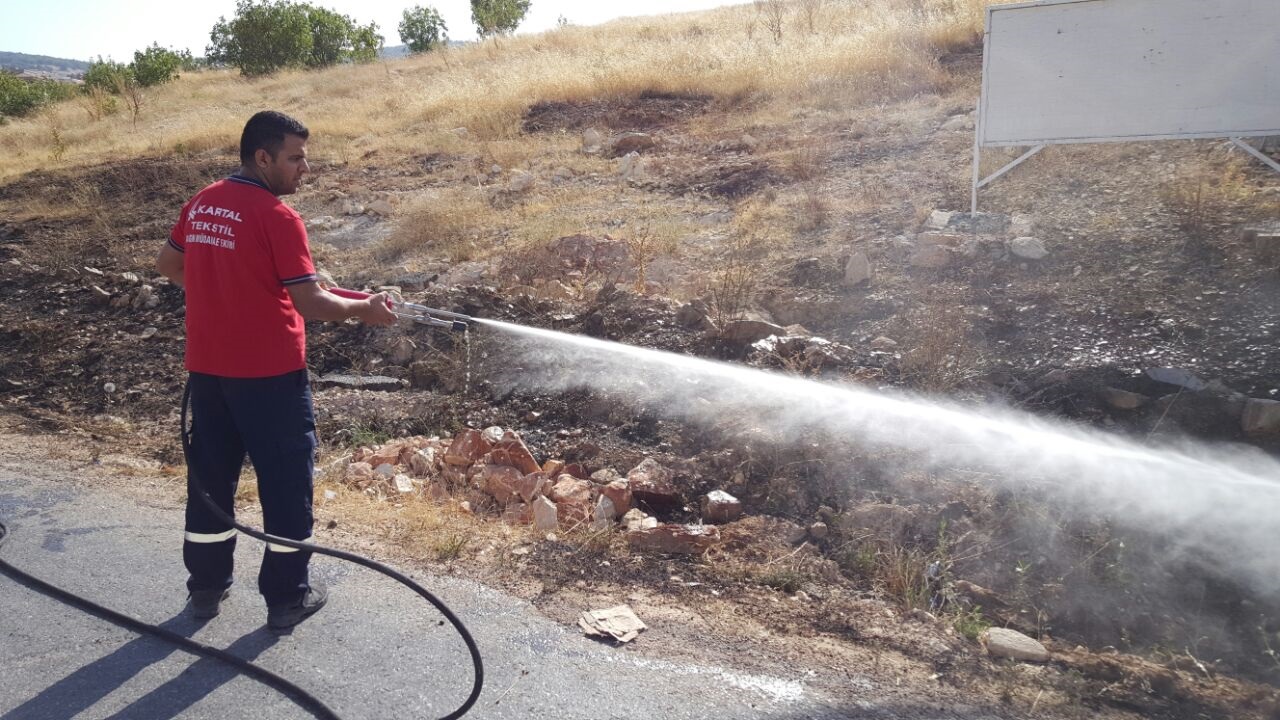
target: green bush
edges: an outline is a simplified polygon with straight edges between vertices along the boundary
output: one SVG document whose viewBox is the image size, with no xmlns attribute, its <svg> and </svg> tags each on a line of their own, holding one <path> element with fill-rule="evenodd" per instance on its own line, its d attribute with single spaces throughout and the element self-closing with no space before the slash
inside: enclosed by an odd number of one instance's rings
<svg viewBox="0 0 1280 720">
<path fill-rule="evenodd" d="M 238 0 L 235 17 L 228 21 L 224 16 L 218 20 L 210 34 L 211 42 L 206 51 L 208 63 L 237 67 L 246 76 L 266 75 L 287 67 L 324 67 L 347 61 L 368 61 L 376 58 L 382 39 L 375 24 L 359 26 L 349 17 L 324 8 L 285 0 Z"/>
<path fill-rule="evenodd" d="M 404 11 L 398 29 L 401 41 L 405 43 L 411 52 L 416 53 L 428 52 L 447 42 L 447 25 L 437 10 L 431 7 L 415 6 Z"/>
<path fill-rule="evenodd" d="M 0 117 L 20 117 L 28 115 L 43 105 L 72 97 L 76 91 L 75 86 L 47 79 L 25 80 L 10 72 L 0 71 Z"/>
<path fill-rule="evenodd" d="M 106 61 L 100 55 L 97 60 L 90 62 L 90 66 L 83 75 L 83 85 L 86 91 L 92 88 L 98 88 L 110 93 L 116 93 L 122 79 L 129 79 L 133 77 L 129 66 L 106 59 Z"/>
<path fill-rule="evenodd" d="M 160 47 L 158 43 L 154 43 L 143 51 L 136 51 L 129 69 L 139 85 L 149 87 L 166 83 L 176 79 L 180 70 L 190 67 L 194 62 L 189 51 L 176 51 Z"/>
</svg>

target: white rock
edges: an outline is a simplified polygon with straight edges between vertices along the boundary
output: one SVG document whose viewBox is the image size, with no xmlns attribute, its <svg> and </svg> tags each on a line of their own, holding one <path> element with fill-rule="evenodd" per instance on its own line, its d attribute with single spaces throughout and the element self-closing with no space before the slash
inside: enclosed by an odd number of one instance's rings
<svg viewBox="0 0 1280 720">
<path fill-rule="evenodd" d="M 597 153 L 601 150 L 603 142 L 603 138 L 601 134 L 593 128 L 589 128 L 582 133 L 582 152 L 592 154 Z"/>
<path fill-rule="evenodd" d="M 1011 629 L 994 627 L 984 631 L 982 637 L 983 643 L 986 647 L 988 654 L 997 657 L 1004 657 L 1035 662 L 1047 662 L 1050 656 L 1044 645 L 1032 638 Z"/>
<path fill-rule="evenodd" d="M 396 474 L 394 465 L 387 463 L 382 463 L 375 468 L 374 472 L 386 478 L 392 478 Z"/>
<path fill-rule="evenodd" d="M 949 117 L 939 128 L 947 131 L 969 129 L 973 127 L 973 122 L 969 116 L 965 114 L 960 114 Z"/>
<path fill-rule="evenodd" d="M 891 338 L 884 336 L 878 336 L 870 342 L 870 347 L 874 350 L 889 351 L 898 347 L 899 343 Z"/>
<path fill-rule="evenodd" d="M 1025 236 L 1021 237 L 1017 237 L 1010 241 L 1010 251 L 1015 255 L 1021 258 L 1033 260 L 1037 260 L 1045 258 L 1049 253 L 1043 242 L 1036 238 Z"/>
<path fill-rule="evenodd" d="M 450 132 L 457 137 L 461 139 L 467 139 L 469 136 L 469 130 L 465 127 L 458 127 L 451 130 Z"/>
<path fill-rule="evenodd" d="M 508 185 L 508 191 L 515 193 L 522 193 L 527 191 L 534 185 L 534 175 L 525 171 L 517 170 L 512 172 Z"/>
<path fill-rule="evenodd" d="M 504 429 L 499 426 L 491 426 L 484 429 L 481 434 L 484 439 L 491 445 L 497 444 L 502 438 L 504 434 Z"/>
<path fill-rule="evenodd" d="M 394 207 L 388 200 L 380 199 L 372 202 L 368 205 L 367 210 L 380 216 L 387 217 L 394 213 Z"/>
<path fill-rule="evenodd" d="M 869 259 L 865 253 L 857 252 L 850 257 L 845 269 L 844 282 L 846 286 L 853 287 L 869 281 L 871 278 L 872 270 Z"/>
<path fill-rule="evenodd" d="M 926 228 L 936 230 L 942 230 L 946 228 L 952 217 L 955 213 L 950 211 L 938 210 L 933 210 L 924 224 Z"/>
<path fill-rule="evenodd" d="M 615 507 L 613 501 L 602 494 L 598 499 L 594 508 L 591 526 L 591 529 L 596 531 L 603 530 L 610 528 L 613 524 L 616 513 Z"/>
<path fill-rule="evenodd" d="M 396 474 L 393 479 L 393 482 L 398 492 L 402 493 L 408 493 L 413 492 L 414 488 L 411 478 L 407 475 L 403 474 Z"/>
<path fill-rule="evenodd" d="M 644 176 L 645 172 L 645 164 L 638 152 L 632 151 L 619 160 L 618 172 L 624 180 L 635 180 Z"/>
<path fill-rule="evenodd" d="M 532 502 L 533 519 L 535 528 L 539 530 L 548 531 L 554 531 L 558 526 L 558 510 L 556 505 L 544 496 L 540 496 Z"/>
</svg>

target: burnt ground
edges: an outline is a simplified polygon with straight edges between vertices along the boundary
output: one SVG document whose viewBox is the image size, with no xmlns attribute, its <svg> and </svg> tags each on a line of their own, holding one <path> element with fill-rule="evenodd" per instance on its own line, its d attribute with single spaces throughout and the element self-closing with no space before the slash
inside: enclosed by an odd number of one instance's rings
<svg viewBox="0 0 1280 720">
<path fill-rule="evenodd" d="M 908 458 L 880 455 L 836 438 L 817 449 L 792 447 L 734 424 L 699 428 L 582 388 L 551 394 L 508 390 L 503 340 L 475 330 L 468 364 L 458 338 L 413 328 L 414 365 L 390 362 L 394 333 L 314 324 L 309 327 L 312 371 L 391 375 L 412 385 L 394 394 L 335 389 L 317 391 L 320 430 L 334 459 L 362 442 L 496 425 L 517 430 L 537 456 L 625 472 L 646 456 L 670 466 L 686 499 L 720 487 L 742 498 L 749 517 L 726 531 L 727 543 L 709 557 L 631 557 L 621 540 L 572 536 L 517 541 L 525 552 L 442 560 L 358 521 L 410 558 L 521 587 L 545 612 L 571 622 L 573 601 L 632 594 L 659 599 L 652 638 L 677 652 L 710 652 L 745 663 L 783 660 L 857 666 L 885 661 L 909 679 L 1000 700 L 1013 715 L 1144 717 L 1275 717 L 1280 676 L 1272 649 L 1280 606 L 1193 562 L 1173 568 L 1160 560 L 1167 539 L 1117 527 L 1106 518 L 1081 521 L 1042 505 L 1034 492 L 998 491 L 960 475 L 925 473 Z M 800 354 L 754 352 L 681 323 L 674 300 L 607 286 L 605 274 L 572 277 L 586 290 L 573 301 L 538 300 L 511 287 L 435 284 L 418 291 L 400 277 L 343 264 L 346 250 L 314 237 L 342 284 L 399 285 L 421 302 L 481 316 L 830 379 L 938 392 L 965 401 L 994 401 L 1143 438 L 1162 434 L 1247 443 L 1225 408 L 1221 390 L 1183 393 L 1142 374 L 1152 367 L 1182 367 L 1249 397 L 1273 397 L 1280 386 L 1280 273 L 1238 239 L 1240 227 L 1272 220 L 1280 206 L 1272 177 L 1205 142 L 1097 150 L 1058 149 L 983 196 L 998 226 L 967 258 L 939 271 L 910 266 L 898 237 L 917 232 L 928 208 L 963 208 L 968 197 L 954 176 L 911 168 L 964 166 L 965 133 L 920 136 L 920 113 L 949 114 L 951 99 L 837 122 L 819 117 L 759 133 L 761 141 L 793 152 L 796 137 L 825 137 L 816 157 L 763 155 L 715 128 L 711 99 L 655 96 L 532 106 L 524 123 L 530 135 L 591 127 L 665 133 L 648 178 L 634 186 L 656 202 L 685 197 L 719 213 L 801 184 L 819 184 L 828 200 L 811 208 L 820 221 L 755 267 L 750 306 L 846 346 L 818 363 Z M 177 465 L 176 407 L 181 391 L 182 297 L 148 267 L 176 211 L 192 190 L 232 169 L 232 157 L 156 158 L 32 174 L 0 187 L 0 279 L 7 291 L 0 309 L 0 399 L 9 427 L 73 438 L 99 454 L 122 452 Z M 329 187 L 408 193 L 471 178 L 479 158 L 426 155 L 356 168 L 321 167 Z M 968 636 L 980 624 L 1006 625 L 1045 639 L 1056 659 L 1045 669 L 991 662 Z M 1035 232 L 1052 250 L 1044 261 L 1019 261 L 1003 249 L 1011 214 L 1034 215 Z M 472 497 L 471 547 L 481 547 L 500 524 L 483 497 Z M 844 262 L 854 250 L 871 255 L 876 279 L 868 288 L 843 285 Z M 1050 555 L 1027 524 L 1028 507 L 1050 518 L 1062 541 Z M 1152 397 L 1139 411 L 1117 411 L 1099 395 L 1108 386 Z M 1209 178 L 1205 201 L 1187 201 L 1181 176 L 1189 167 Z M 650 509 L 666 521 L 696 521 L 696 504 Z M 335 211 L 320 193 L 296 198 L 308 216 Z M 818 520 L 831 532 L 800 546 L 788 541 Z M 684 262 L 715 266 L 737 261 L 712 249 Z M 898 339 L 899 349 L 874 349 L 869 341 L 881 335 Z M 683 631 L 723 645 L 680 644 Z M 936 561 L 942 574 L 928 581 L 914 576 Z M 755 657 L 752 632 L 773 636 Z"/>
</svg>

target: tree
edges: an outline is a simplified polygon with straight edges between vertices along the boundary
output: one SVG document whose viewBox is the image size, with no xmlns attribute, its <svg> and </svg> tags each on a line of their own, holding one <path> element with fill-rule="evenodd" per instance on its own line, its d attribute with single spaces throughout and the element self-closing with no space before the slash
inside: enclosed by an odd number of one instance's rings
<svg viewBox="0 0 1280 720">
<path fill-rule="evenodd" d="M 427 52 L 447 43 L 447 28 L 444 20 L 437 10 L 429 6 L 415 6 L 405 10 L 398 28 L 401 41 L 405 43 L 413 53 Z"/>
<path fill-rule="evenodd" d="M 286 67 L 302 66 L 310 59 L 313 41 L 311 25 L 305 6 L 283 0 L 265 1 L 257 5 L 251 0 L 238 0 L 236 15 L 230 22 L 221 16 L 210 33 L 211 43 L 205 52 L 210 62 L 237 67 L 246 76 L 266 75 Z"/>
<path fill-rule="evenodd" d="M 144 51 L 135 51 L 134 58 L 128 69 L 141 87 L 149 87 L 169 82 L 179 77 L 179 71 L 193 62 L 189 51 L 175 51 L 160 47 L 158 43 L 154 43 Z"/>
<path fill-rule="evenodd" d="M 236 15 L 230 22 L 221 17 L 211 32 L 211 43 L 206 52 L 209 62 L 237 67 L 246 76 L 266 75 L 287 67 L 321 68 L 348 61 L 364 62 L 375 59 L 383 39 L 374 23 L 360 27 L 349 17 L 325 8 L 287 0 L 238 0 Z"/>
<path fill-rule="evenodd" d="M 519 26 L 529 9 L 531 0 L 470 0 L 472 11 L 472 19 L 480 36 L 485 37 L 510 34 Z"/>
</svg>

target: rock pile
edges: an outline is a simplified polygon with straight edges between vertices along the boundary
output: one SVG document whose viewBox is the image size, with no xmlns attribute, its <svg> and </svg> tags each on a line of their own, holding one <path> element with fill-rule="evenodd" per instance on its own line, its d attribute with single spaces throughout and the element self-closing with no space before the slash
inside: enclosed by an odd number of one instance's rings
<svg viewBox="0 0 1280 720">
<path fill-rule="evenodd" d="M 451 438 L 414 437 L 395 440 L 376 447 L 363 447 L 353 453 L 344 473 L 346 483 L 378 497 L 419 494 L 437 500 L 474 492 L 490 499 L 505 523 L 530 524 L 543 531 L 623 530 L 633 548 L 658 552 L 699 554 L 721 542 L 719 528 L 711 524 L 662 523 L 633 505 L 638 502 L 656 511 L 681 507 L 684 501 L 672 480 L 672 471 L 652 458 L 646 458 L 624 476 L 609 468 L 589 474 L 581 464 L 550 458 L 540 464 L 518 433 L 495 426 L 482 430 L 468 429 Z M 742 515 L 742 505 L 728 493 L 716 490 L 701 499 L 705 523 L 729 523 Z"/>
</svg>

